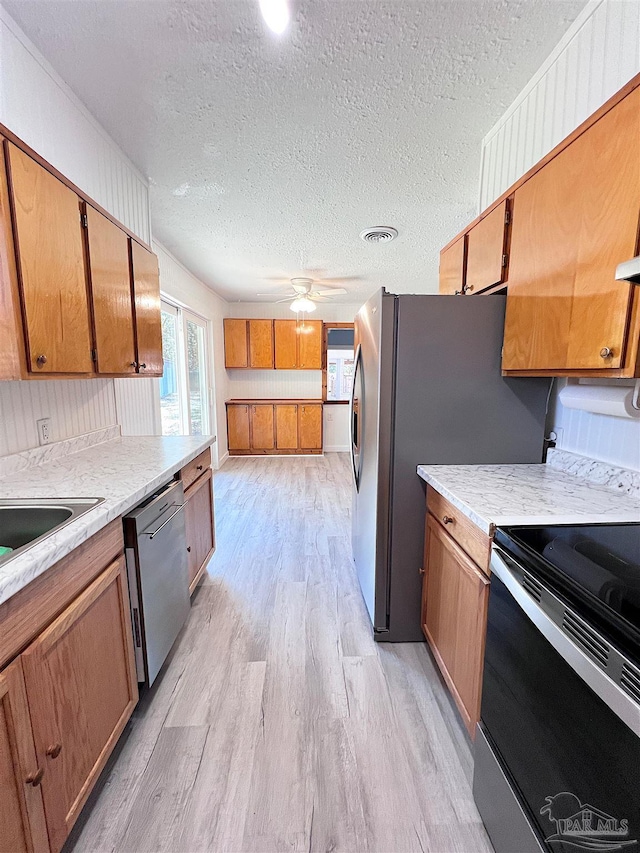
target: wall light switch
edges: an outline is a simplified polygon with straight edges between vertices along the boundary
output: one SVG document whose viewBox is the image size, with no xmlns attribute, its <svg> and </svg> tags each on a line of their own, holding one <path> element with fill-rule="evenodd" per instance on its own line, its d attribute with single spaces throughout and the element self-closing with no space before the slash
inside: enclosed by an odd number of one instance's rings
<svg viewBox="0 0 640 853">
<path fill-rule="evenodd" d="M 39 445 L 47 445 L 51 440 L 51 418 L 43 418 L 36 421 L 37 426 Z"/>
</svg>

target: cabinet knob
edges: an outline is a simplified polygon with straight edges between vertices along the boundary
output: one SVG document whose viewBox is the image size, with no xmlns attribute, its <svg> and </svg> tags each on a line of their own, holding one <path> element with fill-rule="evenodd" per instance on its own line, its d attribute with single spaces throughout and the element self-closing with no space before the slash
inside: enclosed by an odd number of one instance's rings
<svg viewBox="0 0 640 853">
<path fill-rule="evenodd" d="M 196 465 L 196 470 L 201 471 L 203 470 L 203 465 L 198 465 L 197 467 Z"/>
<path fill-rule="evenodd" d="M 146 369 L 147 366 L 146 363 L 140 363 L 139 366 L 140 369 Z"/>
<path fill-rule="evenodd" d="M 607 347 L 603 347 L 600 351 L 600 355 L 603 359 L 607 359 L 613 357 L 613 351 L 611 348 Z"/>
<path fill-rule="evenodd" d="M 468 292 L 472 292 L 474 289 L 474 285 L 468 285 L 465 287 L 465 291 Z"/>
<path fill-rule="evenodd" d="M 27 776 L 25 782 L 35 787 L 39 786 L 43 778 L 44 774 L 44 768 L 38 768 L 36 772 Z"/>
<path fill-rule="evenodd" d="M 454 295 L 464 295 L 465 291 L 463 290 L 455 290 L 454 293 Z"/>
<path fill-rule="evenodd" d="M 42 366 L 47 363 L 47 359 L 46 355 L 42 354 L 40 354 L 39 356 L 38 354 L 36 361 L 39 366 Z"/>
<path fill-rule="evenodd" d="M 187 546 L 187 549 L 186 549 L 189 554 L 191 551 L 191 546 Z"/>
<path fill-rule="evenodd" d="M 445 525 L 453 523 L 455 519 L 452 517 L 445 515 L 442 520 Z"/>
<path fill-rule="evenodd" d="M 62 745 L 58 742 L 50 746 L 46 751 L 47 756 L 54 759 L 58 757 L 62 749 Z"/>
<path fill-rule="evenodd" d="M 130 365 L 131 367 L 136 368 L 138 366 L 136 361 L 134 361 L 130 363 Z"/>
</svg>

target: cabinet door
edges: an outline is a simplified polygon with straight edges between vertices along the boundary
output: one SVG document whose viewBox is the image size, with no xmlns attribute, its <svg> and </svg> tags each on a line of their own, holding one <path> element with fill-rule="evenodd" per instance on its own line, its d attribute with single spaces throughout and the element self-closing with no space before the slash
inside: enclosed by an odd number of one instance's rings
<svg viewBox="0 0 640 853">
<path fill-rule="evenodd" d="M 246 320 L 242 319 L 225 318 L 224 323 L 224 338 L 225 360 L 225 367 L 230 368 L 245 368 L 249 366 L 248 347 L 248 324 Z"/>
<path fill-rule="evenodd" d="M 294 450 L 298 448 L 298 407 L 294 404 L 277 404 L 275 407 L 276 419 L 276 447 L 280 450 Z"/>
<path fill-rule="evenodd" d="M 309 450 L 322 449 L 322 406 L 318 404 L 306 404 L 298 406 L 299 414 L 299 445 L 301 449 Z"/>
<path fill-rule="evenodd" d="M 36 373 L 90 373 L 93 369 L 83 239 L 80 214 L 80 200 L 75 193 L 10 142 L 8 148 L 13 204 L 16 249 L 19 278 L 22 294 L 29 370 Z"/>
<path fill-rule="evenodd" d="M 229 404 L 227 408 L 228 444 L 228 448 L 230 451 L 250 449 L 250 429 L 249 406 L 242 404 Z"/>
<path fill-rule="evenodd" d="M 296 369 L 298 365 L 297 325 L 295 320 L 274 320 L 274 327 L 275 359 L 275 369 Z"/>
<path fill-rule="evenodd" d="M 38 765 L 20 659 L 19 658 L 0 673 L 0 853 L 46 853 L 49 849 L 40 784 L 42 767 Z"/>
<path fill-rule="evenodd" d="M 135 320 L 138 370 L 141 374 L 162 375 L 163 371 L 160 292 L 158 262 L 156 255 L 146 249 L 135 241 L 131 240 L 131 251 Z"/>
<path fill-rule="evenodd" d="M 188 557 L 189 583 L 190 592 L 194 591 L 200 576 L 201 569 L 206 565 L 213 553 L 215 541 L 212 484 L 212 472 L 209 468 L 185 493 L 185 505 L 184 509 Z"/>
<path fill-rule="evenodd" d="M 22 661 L 38 761 L 45 769 L 42 781 L 42 791 L 52 853 L 58 853 L 129 718 L 137 701 L 137 682 L 133 652 L 125 561 L 120 556 L 23 652 Z"/>
<path fill-rule="evenodd" d="M 274 365 L 273 320 L 249 320 L 249 367 L 254 368 L 271 369 Z"/>
<path fill-rule="evenodd" d="M 467 293 L 477 292 L 502 282 L 506 268 L 505 244 L 507 224 L 507 204 L 506 199 L 471 229 L 467 235 L 467 256 L 465 289 Z"/>
<path fill-rule="evenodd" d="M 274 406 L 266 404 L 252 405 L 251 422 L 251 449 L 256 450 L 271 450 L 275 447 L 274 436 Z"/>
<path fill-rule="evenodd" d="M 136 373 L 136 362 L 133 309 L 129 259 L 128 237 L 121 229 L 92 207 L 87 205 L 88 252 L 96 351 L 96 372 L 101 373 L 126 375 Z"/>
<path fill-rule="evenodd" d="M 448 248 L 440 252 L 439 284 L 439 293 L 447 295 L 463 293 L 464 283 L 466 243 L 464 235 Z"/>
<path fill-rule="evenodd" d="M 305 320 L 298 323 L 298 366 L 302 369 L 322 369 L 322 348 L 323 326 L 322 321 Z"/>
<path fill-rule="evenodd" d="M 514 201 L 503 359 L 503 370 L 581 370 L 616 368 L 622 364 L 632 286 L 614 281 L 616 265 L 635 256 L 640 202 L 640 89 L 635 89 L 517 190 Z"/>
<path fill-rule="evenodd" d="M 465 723 L 471 737 L 475 737 L 475 727 L 479 718 L 484 650 L 486 632 L 489 580 L 432 516 L 428 514 L 426 523 L 425 573 L 422 614 L 423 630 Z"/>
</svg>

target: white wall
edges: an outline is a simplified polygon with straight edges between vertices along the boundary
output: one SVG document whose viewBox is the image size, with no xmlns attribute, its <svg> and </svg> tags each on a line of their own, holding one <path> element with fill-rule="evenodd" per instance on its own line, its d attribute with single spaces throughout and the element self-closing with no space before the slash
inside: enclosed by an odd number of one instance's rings
<svg viewBox="0 0 640 853">
<path fill-rule="evenodd" d="M 640 2 L 636 0 L 591 0 L 546 62 L 483 140 L 479 197 L 481 210 L 486 207 L 640 71 Z M 566 410 L 557 400 L 556 389 L 554 427 L 560 429 L 558 447 L 620 465 L 640 470 L 640 422 L 582 412 Z"/>
<path fill-rule="evenodd" d="M 150 238 L 148 186 L 146 181 L 23 34 L 0 6 L 0 122 L 17 135 L 142 239 L 148 242 Z M 0 456 L 37 446 L 35 420 L 47 416 L 52 417 L 52 439 L 58 440 L 121 422 L 125 431 L 134 431 L 141 425 L 153 432 L 153 398 L 154 380 L 36 380 L 20 382 L 0 382 Z"/>
<path fill-rule="evenodd" d="M 322 370 L 267 370 L 261 371 L 227 370 L 227 398 L 322 398 Z M 324 451 L 349 451 L 349 440 L 348 407 L 343 405 L 326 405 L 324 409 Z M 247 303 L 240 302 L 228 304 L 228 317 L 294 319 L 294 315 L 287 304 Z M 352 322 L 361 304 L 335 302 L 318 305 L 317 310 L 311 315 L 311 319 L 329 322 Z"/>
</svg>

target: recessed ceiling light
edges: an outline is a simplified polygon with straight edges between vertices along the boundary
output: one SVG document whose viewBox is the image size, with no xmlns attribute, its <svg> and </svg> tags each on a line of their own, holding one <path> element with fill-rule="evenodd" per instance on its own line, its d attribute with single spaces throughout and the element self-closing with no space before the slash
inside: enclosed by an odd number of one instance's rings
<svg viewBox="0 0 640 853">
<path fill-rule="evenodd" d="M 387 243 L 392 241 L 398 236 L 398 232 L 395 228 L 388 226 L 376 226 L 371 228 L 366 229 L 360 233 L 360 238 L 367 243 Z"/>
<path fill-rule="evenodd" d="M 290 18 L 290 14 L 287 0 L 259 0 L 259 4 L 262 15 L 268 27 L 275 33 L 279 35 L 285 31 L 288 25 Z"/>
</svg>

